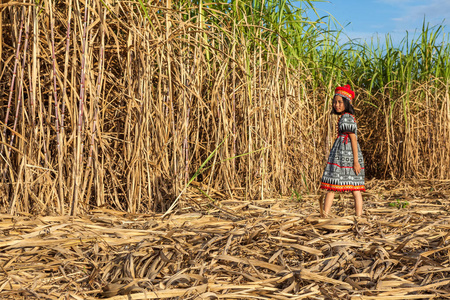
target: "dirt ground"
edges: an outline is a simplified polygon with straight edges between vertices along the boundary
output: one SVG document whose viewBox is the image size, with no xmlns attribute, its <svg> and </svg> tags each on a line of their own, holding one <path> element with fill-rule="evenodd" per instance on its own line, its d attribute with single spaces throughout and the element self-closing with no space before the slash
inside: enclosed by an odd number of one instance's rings
<svg viewBox="0 0 450 300">
<path fill-rule="evenodd" d="M 104 208 L 94 210 L 88 215 L 75 218 L 55 216 L 1 215 L 0 230 L 0 298 L 8 299 L 202 299 L 450 299 L 450 181 L 421 181 L 406 183 L 393 181 L 379 182 L 368 182 L 368 192 L 364 193 L 364 216 L 355 219 L 352 196 L 337 197 L 332 211 L 334 215 L 328 219 L 319 219 L 318 194 L 294 195 L 285 198 L 250 201 L 239 199 L 212 200 L 189 193 L 173 213 L 163 218 L 159 214 L 133 215 Z"/>
</svg>

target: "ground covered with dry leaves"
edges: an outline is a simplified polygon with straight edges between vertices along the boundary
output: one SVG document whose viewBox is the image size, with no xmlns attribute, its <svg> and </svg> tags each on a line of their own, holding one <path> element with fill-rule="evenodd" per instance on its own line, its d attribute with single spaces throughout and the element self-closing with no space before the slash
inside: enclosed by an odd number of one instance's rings
<svg viewBox="0 0 450 300">
<path fill-rule="evenodd" d="M 1 215 L 0 230 L 0 298 L 6 299 L 179 299 L 450 299 L 450 215 L 450 182 L 435 182 L 425 181 L 408 184 L 395 182 L 369 182 L 370 191 L 365 194 L 365 216 L 359 220 L 353 217 L 353 200 L 348 196 L 338 198 L 333 207 L 334 216 L 329 219 L 320 219 L 318 211 L 318 195 L 294 195 L 290 198 L 247 201 L 240 199 L 216 201 L 193 196 L 183 201 L 179 210 L 163 219 L 160 215 L 133 215 L 105 209 L 98 209 L 83 217 L 75 218 L 53 216 Z"/>
</svg>

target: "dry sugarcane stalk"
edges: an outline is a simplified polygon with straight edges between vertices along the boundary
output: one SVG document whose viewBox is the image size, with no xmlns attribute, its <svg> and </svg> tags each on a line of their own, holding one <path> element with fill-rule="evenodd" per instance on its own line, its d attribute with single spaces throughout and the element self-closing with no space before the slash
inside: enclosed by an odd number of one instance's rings
<svg viewBox="0 0 450 300">
<path fill-rule="evenodd" d="M 70 41 L 71 37 L 71 28 L 72 12 L 72 8 L 73 0 L 69 0 L 69 5 L 67 14 L 68 14 L 67 20 L 66 41 L 65 55 L 64 64 L 63 87 L 62 97 L 63 97 L 62 101 L 61 120 L 61 128 L 62 140 L 64 140 L 65 126 L 64 128 L 65 113 L 65 109 L 67 98 L 67 77 L 69 62 Z M 64 148 L 64 145 L 61 146 Z"/>
<path fill-rule="evenodd" d="M 4 139 L 6 138 L 6 134 L 7 130 L 9 115 L 11 107 L 12 96 L 13 94 L 17 69 L 17 66 L 19 62 L 19 56 L 21 45 L 22 35 L 22 31 L 25 18 L 25 7 L 23 7 L 21 20 L 20 22 L 19 33 L 16 46 L 16 51 L 14 63 L 14 67 L 12 76 L 11 81 L 7 107 L 4 125 L 3 136 Z M 4 144 L 5 143 L 7 142 L 4 140 Z M 10 153 L 10 151 L 7 152 Z"/>
<path fill-rule="evenodd" d="M 84 198 L 85 193 L 88 181 L 89 172 L 91 171 L 92 163 L 93 158 L 92 158 L 94 147 L 97 128 L 98 118 L 98 112 L 99 102 L 101 91 L 103 79 L 104 57 L 104 45 L 105 25 L 103 24 L 106 14 L 106 10 L 104 10 L 100 6 L 100 14 L 102 17 L 101 24 L 102 22 L 101 29 L 101 43 L 99 51 L 99 68 L 97 80 L 95 96 L 95 100 L 93 104 L 94 108 L 94 114 L 92 126 L 92 130 L 90 143 L 90 147 L 85 175 L 83 182 L 83 186 L 81 194 L 81 198 Z"/>
<path fill-rule="evenodd" d="M 21 110 L 22 105 L 23 87 L 23 81 L 25 70 L 25 64 L 27 60 L 28 41 L 29 33 L 30 14 L 28 14 L 28 18 L 25 25 L 25 42 L 23 52 L 24 52 L 23 57 L 22 66 L 20 75 L 19 88 L 18 95 L 17 104 L 14 122 L 13 129 L 10 142 L 10 146 L 12 147 L 14 140 L 15 134 L 17 127 L 17 123 L 19 119 L 19 114 Z M 23 7 L 23 19 L 25 15 L 25 7 Z M 9 148 L 9 157 L 11 154 L 11 148 Z M 7 124 L 6 121 L 5 124 Z"/>
<path fill-rule="evenodd" d="M 50 9 L 49 12 L 51 36 L 51 47 L 53 78 L 53 94 L 55 117 L 55 124 L 56 136 L 58 159 L 58 183 L 59 187 L 58 189 L 59 193 L 58 210 L 61 215 L 64 215 L 64 193 L 63 186 L 64 188 L 63 177 L 63 164 L 62 141 L 60 129 L 60 124 L 62 120 L 59 113 L 59 104 L 57 90 L 57 71 L 56 64 L 57 64 L 55 52 L 54 22 L 53 12 L 53 6 L 51 0 L 48 0 L 49 5 Z M 64 104 L 64 96 L 62 96 L 62 101 Z"/>
<path fill-rule="evenodd" d="M 88 42 L 87 39 L 88 34 L 87 30 L 88 16 L 88 4 L 88 0 L 85 4 L 84 14 L 83 31 L 82 36 L 81 59 L 81 67 L 80 74 L 81 72 L 78 112 L 78 120 L 76 140 L 76 151 L 74 151 L 75 156 L 74 158 L 75 162 L 73 178 L 74 178 L 73 196 L 70 215 L 75 216 L 77 213 L 79 198 L 79 194 L 81 174 L 83 170 L 82 161 L 84 138 L 83 134 L 84 132 L 83 127 L 84 129 L 84 113 L 85 95 L 86 89 L 85 84 L 86 72 L 85 68 L 86 64 L 86 54 Z"/>
</svg>

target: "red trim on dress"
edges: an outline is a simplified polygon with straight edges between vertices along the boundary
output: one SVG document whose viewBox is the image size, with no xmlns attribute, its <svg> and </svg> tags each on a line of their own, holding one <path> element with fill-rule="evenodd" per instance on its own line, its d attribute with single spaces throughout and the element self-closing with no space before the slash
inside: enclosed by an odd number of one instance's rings
<svg viewBox="0 0 450 300">
<path fill-rule="evenodd" d="M 344 137 L 343 143 L 347 145 L 348 143 L 348 139 L 349 135 L 350 134 L 346 133 L 342 135 L 340 134 L 338 134 L 338 137 Z"/>
<path fill-rule="evenodd" d="M 354 191 L 366 191 L 365 186 L 363 185 L 356 185 L 358 186 L 352 185 L 335 185 L 322 182 L 320 188 L 323 189 L 331 191 L 341 192 Z"/>
<path fill-rule="evenodd" d="M 341 168 L 354 168 L 352 167 L 346 167 L 338 165 L 338 164 L 327 162 L 327 164 L 333 165 L 337 166 Z M 362 171 L 364 168 L 361 168 Z"/>
</svg>

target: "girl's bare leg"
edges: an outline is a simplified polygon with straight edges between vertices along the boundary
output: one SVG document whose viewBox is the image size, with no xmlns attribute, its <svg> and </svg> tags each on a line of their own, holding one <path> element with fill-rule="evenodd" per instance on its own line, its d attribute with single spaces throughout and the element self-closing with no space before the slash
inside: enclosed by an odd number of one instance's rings
<svg viewBox="0 0 450 300">
<path fill-rule="evenodd" d="M 363 203 L 361 191 L 355 191 L 351 192 L 353 193 L 355 205 L 355 215 L 357 216 L 361 216 L 362 214 L 363 207 Z"/>
<path fill-rule="evenodd" d="M 329 191 L 326 195 L 324 203 L 324 217 L 328 217 L 329 211 L 330 213 L 331 208 L 334 198 L 334 192 Z"/>
</svg>

